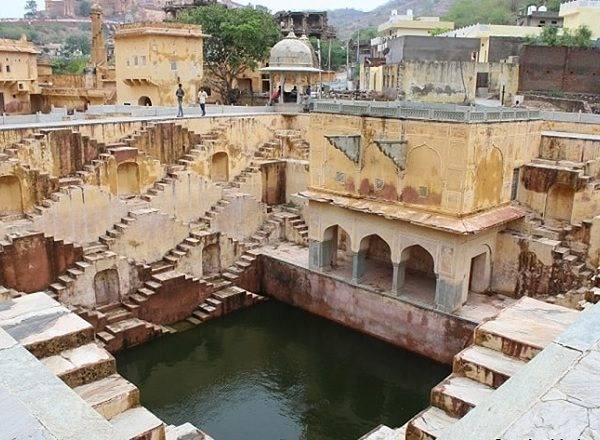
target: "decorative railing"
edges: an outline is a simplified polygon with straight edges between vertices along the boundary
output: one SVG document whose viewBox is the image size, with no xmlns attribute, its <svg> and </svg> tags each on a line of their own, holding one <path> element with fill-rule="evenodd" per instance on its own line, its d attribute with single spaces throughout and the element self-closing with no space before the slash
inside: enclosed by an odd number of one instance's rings
<svg viewBox="0 0 600 440">
<path fill-rule="evenodd" d="M 509 121 L 520 121 L 541 119 L 540 110 L 517 109 L 500 107 L 466 106 L 444 104 L 422 103 L 405 101 L 383 102 L 349 101 L 338 101 L 316 100 L 312 105 L 313 112 L 340 114 L 358 116 L 383 117 L 401 119 L 413 119 L 473 123 Z"/>
</svg>

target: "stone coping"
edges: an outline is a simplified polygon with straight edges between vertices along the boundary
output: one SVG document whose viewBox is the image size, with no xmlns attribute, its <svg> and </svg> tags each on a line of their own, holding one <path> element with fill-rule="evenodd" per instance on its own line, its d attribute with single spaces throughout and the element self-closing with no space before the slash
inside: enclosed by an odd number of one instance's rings
<svg viewBox="0 0 600 440">
<path fill-rule="evenodd" d="M 331 204 L 343 208 L 380 216 L 388 219 L 405 221 L 420 226 L 432 228 L 451 233 L 464 235 L 475 234 L 507 223 L 524 217 L 526 213 L 522 209 L 511 205 L 498 207 L 479 213 L 464 217 L 454 217 L 410 208 L 391 203 L 386 203 L 374 200 L 360 199 L 336 195 L 318 191 L 308 190 L 299 194 L 312 201 Z"/>
<path fill-rule="evenodd" d="M 446 104 L 424 103 L 404 101 L 374 102 L 345 100 L 339 101 L 316 100 L 312 103 L 314 112 L 359 116 L 382 117 L 400 119 L 411 119 L 462 123 L 481 123 L 527 121 L 541 119 L 540 111 L 521 108 L 487 107 L 479 106 L 475 107 Z"/>
<path fill-rule="evenodd" d="M 586 140 L 596 141 L 600 141 L 600 135 L 597 135 L 581 133 L 562 132 L 556 131 L 542 131 L 541 134 L 542 137 L 549 137 L 569 139 Z"/>
</svg>

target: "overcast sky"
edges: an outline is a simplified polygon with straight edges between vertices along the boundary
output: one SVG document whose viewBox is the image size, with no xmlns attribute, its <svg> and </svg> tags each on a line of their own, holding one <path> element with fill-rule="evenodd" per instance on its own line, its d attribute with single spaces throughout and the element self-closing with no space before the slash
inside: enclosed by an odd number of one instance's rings
<svg viewBox="0 0 600 440">
<path fill-rule="evenodd" d="M 321 0 L 290 0 L 286 1 L 278 0 L 249 0 L 254 3 L 262 4 L 275 11 L 283 9 L 301 9 L 311 9 L 320 10 L 325 8 L 332 9 L 350 7 L 362 10 L 369 10 L 387 2 L 387 0 L 329 0 L 325 1 Z M 15 17 L 22 17 L 24 12 L 24 7 L 26 0 L 0 0 L 0 18 Z M 43 0 L 38 0 L 39 9 L 43 9 Z M 239 3 L 247 4 L 248 0 L 238 0 Z"/>
</svg>

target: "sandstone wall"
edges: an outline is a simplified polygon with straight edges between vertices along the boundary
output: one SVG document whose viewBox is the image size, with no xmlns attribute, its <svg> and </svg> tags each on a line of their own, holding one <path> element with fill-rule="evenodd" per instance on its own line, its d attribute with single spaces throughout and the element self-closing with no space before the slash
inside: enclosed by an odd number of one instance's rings
<svg viewBox="0 0 600 440">
<path fill-rule="evenodd" d="M 448 214 L 467 214 L 507 203 L 510 199 L 513 169 L 531 161 L 539 153 L 540 125 L 539 121 L 489 124 L 464 124 L 418 121 L 407 121 L 311 113 L 312 129 L 309 133 L 311 187 L 353 197 L 366 197 Z"/>
<path fill-rule="evenodd" d="M 454 316 L 445 314 L 364 289 L 336 278 L 302 268 L 262 255 L 261 293 L 305 310 L 385 341 L 443 363 L 451 363 L 454 355 L 470 344 L 473 332 L 476 324 Z"/>
<path fill-rule="evenodd" d="M 168 184 L 161 184 L 165 188 L 158 191 L 157 195 L 153 197 L 150 203 L 152 207 L 157 209 L 183 222 L 187 222 L 196 221 L 218 201 L 223 197 L 223 189 L 205 178 L 192 171 L 182 171 L 176 173 L 176 177 Z"/>
<path fill-rule="evenodd" d="M 190 231 L 189 226 L 178 221 L 169 216 L 154 209 L 145 209 L 130 212 L 129 217 L 133 220 L 127 223 L 125 229 L 120 229 L 117 236 L 109 246 L 110 250 L 139 262 L 149 263 L 160 260 L 164 255 L 187 237 Z"/>
<path fill-rule="evenodd" d="M 46 289 L 58 276 L 63 274 L 77 261 L 81 260 L 83 256 L 83 249 L 61 241 L 55 241 L 50 237 L 46 238 L 43 233 L 36 233 L 16 238 L 9 244 L 4 245 L 0 254 L 0 285 L 20 291 L 29 293 Z"/>
<path fill-rule="evenodd" d="M 79 244 L 85 244 L 96 240 L 123 217 L 132 209 L 136 207 L 135 202 L 127 202 L 112 194 L 104 188 L 91 185 L 71 187 L 58 193 L 56 199 L 38 215 L 33 216 L 32 225 L 35 230 L 43 231 L 47 234 Z"/>
</svg>

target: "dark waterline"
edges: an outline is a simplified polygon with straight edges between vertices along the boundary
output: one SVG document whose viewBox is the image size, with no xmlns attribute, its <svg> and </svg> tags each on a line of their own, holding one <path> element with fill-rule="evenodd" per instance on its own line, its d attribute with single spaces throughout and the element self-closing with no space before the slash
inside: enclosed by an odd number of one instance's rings
<svg viewBox="0 0 600 440">
<path fill-rule="evenodd" d="M 142 403 L 168 424 L 191 422 L 218 440 L 235 440 L 356 439 L 381 423 L 398 428 L 427 405 L 431 388 L 450 372 L 449 367 L 397 348 L 292 307 L 273 301 L 227 316 L 187 331 L 159 339 L 143 346 L 128 350 L 117 357 L 118 371 L 140 388 Z"/>
</svg>

